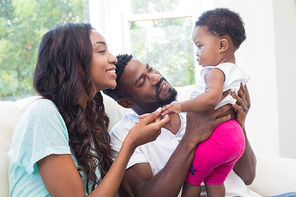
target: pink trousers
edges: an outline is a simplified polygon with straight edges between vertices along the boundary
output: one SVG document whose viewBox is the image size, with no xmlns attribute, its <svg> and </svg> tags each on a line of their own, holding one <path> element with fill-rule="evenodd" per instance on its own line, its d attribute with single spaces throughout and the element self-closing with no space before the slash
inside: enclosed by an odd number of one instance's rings
<svg viewBox="0 0 296 197">
<path fill-rule="evenodd" d="M 201 182 L 204 181 L 204 183 L 210 185 L 219 184 L 223 184 L 226 178 L 230 172 L 234 165 L 242 155 L 244 151 L 245 145 L 245 138 L 242 130 L 239 124 L 235 120 L 231 120 L 218 125 L 215 129 L 213 133 L 209 139 L 197 146 L 197 147 L 193 161 L 186 178 L 185 181 L 190 183 L 194 185 L 200 186 Z"/>
</svg>

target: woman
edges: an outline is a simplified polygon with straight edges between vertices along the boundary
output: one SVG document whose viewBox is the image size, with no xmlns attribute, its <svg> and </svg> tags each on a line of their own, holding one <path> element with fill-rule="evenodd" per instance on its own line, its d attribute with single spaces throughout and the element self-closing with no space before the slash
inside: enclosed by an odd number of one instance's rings
<svg viewBox="0 0 296 197">
<path fill-rule="evenodd" d="M 155 140 L 160 133 L 160 128 L 169 121 L 168 115 L 160 121 L 159 117 L 161 110 L 155 112 L 132 128 L 122 147 L 120 152 L 113 164 L 110 156 L 111 152 L 109 135 L 107 131 L 109 120 L 104 109 L 103 100 L 100 90 L 116 87 L 115 64 L 117 60 L 108 50 L 108 46 L 104 38 L 88 24 L 80 23 L 69 23 L 52 29 L 43 36 L 39 50 L 37 63 L 34 76 L 34 88 L 43 97 L 33 102 L 24 113 L 16 127 L 8 154 L 9 160 L 9 172 L 10 196 L 86 196 L 115 196 L 121 182 L 128 160 L 137 146 Z"/>
</svg>

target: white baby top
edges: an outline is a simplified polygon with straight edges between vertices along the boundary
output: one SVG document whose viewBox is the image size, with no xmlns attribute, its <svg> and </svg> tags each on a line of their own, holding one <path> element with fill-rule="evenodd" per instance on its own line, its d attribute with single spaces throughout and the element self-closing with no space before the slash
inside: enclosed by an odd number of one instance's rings
<svg viewBox="0 0 296 197">
<path fill-rule="evenodd" d="M 249 75 L 245 73 L 236 65 L 232 63 L 223 63 L 216 66 L 208 66 L 204 67 L 201 71 L 201 76 L 197 82 L 195 86 L 194 90 L 191 95 L 191 98 L 195 97 L 200 94 L 205 92 L 206 84 L 204 80 L 204 76 L 208 73 L 208 71 L 214 68 L 218 68 L 219 69 L 224 73 L 225 77 L 225 79 L 223 87 L 223 92 L 230 89 L 234 92 L 237 93 L 240 88 L 240 82 L 244 85 L 249 81 L 250 77 Z M 237 101 L 230 95 L 228 95 L 214 108 L 216 109 L 226 104 L 233 104 Z"/>
</svg>

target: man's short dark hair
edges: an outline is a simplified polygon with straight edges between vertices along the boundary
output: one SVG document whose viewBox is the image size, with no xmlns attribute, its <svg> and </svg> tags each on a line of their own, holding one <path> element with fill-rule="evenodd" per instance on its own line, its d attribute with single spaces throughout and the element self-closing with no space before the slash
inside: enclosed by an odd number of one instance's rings
<svg viewBox="0 0 296 197">
<path fill-rule="evenodd" d="M 231 38 L 235 47 L 238 48 L 241 44 L 246 38 L 244 26 L 244 23 L 241 18 L 238 14 L 226 8 L 218 8 L 216 9 L 207 11 L 203 13 L 195 23 L 195 27 L 200 26 L 205 26 L 210 34 L 214 36 L 223 37 L 221 36 L 229 35 Z"/>
<path fill-rule="evenodd" d="M 133 56 L 131 55 L 125 54 L 121 54 L 123 55 L 117 55 L 116 57 L 118 61 L 115 65 L 116 67 L 116 72 L 117 76 L 116 80 L 117 84 L 116 88 L 112 90 L 113 89 L 109 89 L 103 90 L 104 93 L 112 98 L 116 101 L 124 96 L 122 92 L 125 91 L 119 88 L 121 87 L 119 81 L 124 71 L 126 66 L 130 60 L 131 60 Z"/>
</svg>

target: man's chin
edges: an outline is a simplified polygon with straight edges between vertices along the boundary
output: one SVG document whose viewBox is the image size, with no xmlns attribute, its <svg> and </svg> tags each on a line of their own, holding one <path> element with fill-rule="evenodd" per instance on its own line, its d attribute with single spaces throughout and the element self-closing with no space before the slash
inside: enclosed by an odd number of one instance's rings
<svg viewBox="0 0 296 197">
<path fill-rule="evenodd" d="M 154 111 L 160 107 L 162 107 L 169 104 L 174 101 L 175 101 L 177 96 L 177 92 L 174 88 L 170 88 L 169 92 L 171 93 L 165 98 L 163 98 L 157 97 L 157 100 L 152 102 L 136 102 L 139 107 L 144 111 L 147 113 L 150 113 Z"/>
<path fill-rule="evenodd" d="M 177 93 L 176 88 L 175 90 L 172 86 L 169 90 L 169 94 L 170 93 L 168 97 L 163 99 L 160 99 L 160 104 L 163 106 L 167 105 L 176 100 L 177 96 Z"/>
</svg>

